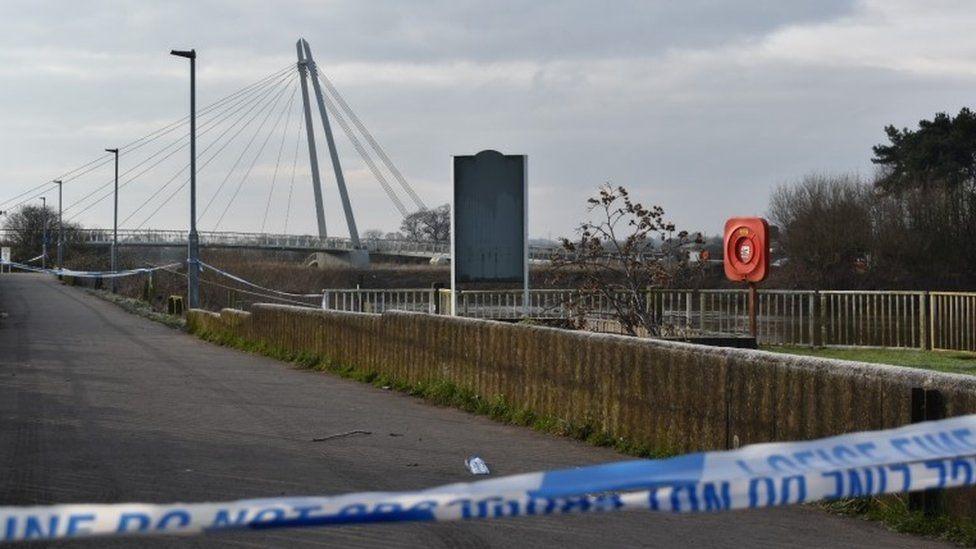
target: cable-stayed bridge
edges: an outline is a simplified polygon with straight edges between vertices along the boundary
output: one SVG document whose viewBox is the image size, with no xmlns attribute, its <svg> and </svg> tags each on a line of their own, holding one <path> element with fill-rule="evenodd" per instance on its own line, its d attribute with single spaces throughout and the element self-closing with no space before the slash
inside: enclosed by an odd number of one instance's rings
<svg viewBox="0 0 976 549">
<path fill-rule="evenodd" d="M 199 235 L 201 248 L 234 248 L 238 249 L 338 253 L 346 252 L 356 249 L 350 237 L 330 237 L 322 238 L 311 235 L 200 231 Z M 394 256 L 431 258 L 450 254 L 450 245 L 445 242 L 420 241 L 386 238 L 369 238 L 360 240 L 360 245 L 371 254 Z M 141 230 L 118 230 L 118 245 L 132 247 L 185 247 L 187 243 L 187 232 L 178 230 L 139 229 Z M 111 246 L 114 232 L 110 229 L 86 229 L 72 231 L 72 241 L 97 246 Z M 560 252 L 561 248 L 549 246 L 529 246 L 530 259 L 545 260 Z M 0 240 L 2 240 L 4 231 L 0 231 Z"/>
<path fill-rule="evenodd" d="M 332 125 L 337 123 L 361 162 L 387 199 L 383 206 L 370 199 L 368 208 L 387 207 L 400 219 L 428 207 L 329 78 L 316 66 L 309 44 L 302 38 L 296 45 L 297 60 L 199 109 L 196 116 L 198 196 L 197 224 L 201 227 L 201 246 L 296 250 L 347 253 L 354 259 L 368 258 L 368 253 L 389 253 L 427 257 L 450 252 L 446 243 L 409 242 L 402 239 L 361 239 L 353 206 L 353 194 L 363 195 L 367 190 L 348 187 Z M 57 190 L 64 193 L 57 210 L 65 225 L 82 224 L 82 229 L 72 234 L 91 245 L 105 245 L 117 240 L 118 245 L 186 245 L 186 230 L 159 230 L 159 226 L 188 226 L 188 207 L 190 125 L 188 116 L 157 129 L 117 148 L 121 171 L 105 180 L 116 158 L 106 153 L 1 202 L 0 210 L 13 211 Z M 323 135 L 337 195 L 346 234 L 341 236 L 329 233 L 316 135 Z M 310 201 L 313 206 L 317 235 L 294 236 L 295 218 Z M 94 218 L 96 227 L 115 227 L 115 231 L 83 227 Z M 234 223 L 249 232 L 234 231 Z M 119 202 L 113 211 L 113 199 Z"/>
</svg>

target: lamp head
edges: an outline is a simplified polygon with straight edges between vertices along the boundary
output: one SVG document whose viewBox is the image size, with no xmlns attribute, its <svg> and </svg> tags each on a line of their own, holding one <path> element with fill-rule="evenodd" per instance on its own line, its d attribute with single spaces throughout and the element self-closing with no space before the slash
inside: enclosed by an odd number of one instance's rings
<svg viewBox="0 0 976 549">
<path fill-rule="evenodd" d="M 171 50 L 171 55 L 182 57 L 190 59 L 196 59 L 196 53 L 194 49 L 190 50 Z"/>
</svg>

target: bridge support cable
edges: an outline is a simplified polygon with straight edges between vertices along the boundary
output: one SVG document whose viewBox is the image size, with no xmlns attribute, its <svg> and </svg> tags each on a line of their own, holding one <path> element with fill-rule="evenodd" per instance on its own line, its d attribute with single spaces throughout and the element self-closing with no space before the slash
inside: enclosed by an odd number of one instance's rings
<svg viewBox="0 0 976 549">
<path fill-rule="evenodd" d="M 283 87 L 277 91 L 267 107 L 262 110 L 263 117 L 241 152 L 217 188 L 216 188 L 205 206 L 198 216 L 198 223 L 200 223 L 212 206 L 223 187 L 234 173 L 250 149 L 272 115 L 276 110 L 277 105 L 290 87 L 291 81 L 289 81 L 289 85 Z"/>
<path fill-rule="evenodd" d="M 221 124 L 255 99 L 259 100 L 262 96 L 259 91 L 263 88 L 255 88 L 256 95 L 250 96 L 242 96 L 239 101 L 232 103 L 225 109 L 216 113 L 210 118 L 203 121 L 200 125 L 201 130 L 197 135 L 203 135 Z M 161 160 L 153 165 L 157 165 L 187 147 L 189 143 L 188 134 L 178 137 L 178 138 L 141 161 L 131 166 L 120 175 L 124 177 L 139 169 L 143 165 L 165 152 L 170 151 Z M 101 191 L 112 185 L 115 180 L 110 180 L 87 194 L 66 207 L 64 211 L 70 211 Z M 115 190 L 110 190 L 106 195 L 99 198 L 93 203 L 88 205 L 83 211 L 73 214 L 76 216 L 89 209 L 96 203 L 112 195 Z M 149 171 L 144 169 L 141 173 L 122 184 L 120 188 L 125 186 L 134 179 Z"/>
<path fill-rule="evenodd" d="M 332 82 L 323 72 L 319 71 L 319 76 L 325 88 L 334 99 L 337 104 L 363 136 L 384 165 L 419 209 L 424 210 L 429 209 L 405 178 L 384 150 L 355 113 L 349 106 Z"/>
<path fill-rule="evenodd" d="M 294 184 L 296 176 L 298 158 L 301 140 L 301 135 L 303 131 L 304 119 L 299 119 L 299 125 L 298 134 L 296 138 L 294 150 L 293 161 L 289 186 L 287 202 L 284 219 L 284 223 L 282 233 L 287 234 L 288 225 L 293 194 Z"/>
<path fill-rule="evenodd" d="M 333 116 L 361 158 L 392 202 L 401 217 L 405 217 L 410 213 L 400 199 L 387 180 L 350 127 L 348 123 L 343 116 L 342 112 L 336 108 L 329 96 L 325 95 L 324 99 L 326 107 Z"/>
<path fill-rule="evenodd" d="M 273 105 L 273 98 L 255 111 L 254 110 L 257 104 L 249 108 L 245 116 L 252 111 L 255 113 L 248 118 L 241 118 L 230 127 L 228 128 L 216 139 L 205 147 L 197 156 L 200 157 L 219 142 L 230 130 L 236 127 L 238 128 L 231 137 L 226 141 L 208 158 L 196 169 L 198 174 L 216 158 L 232 143 L 256 120 Z M 135 228 L 138 229 L 145 225 L 189 184 L 189 177 L 161 203 Z M 239 127 L 236 126 L 238 123 L 245 120 L 244 124 Z M 224 183 L 228 179 L 232 171 L 225 177 Z M 284 91 L 287 87 L 280 89 L 279 93 Z M 172 182 L 175 178 L 171 178 L 167 185 Z M 274 90 L 269 90 L 270 95 Z"/>
<path fill-rule="evenodd" d="M 20 195 L 21 196 L 28 193 L 33 192 L 33 194 L 6 208 L 6 210 L 11 211 L 15 210 L 24 204 L 43 196 L 55 189 L 58 186 L 52 181 L 50 181 L 33 188 L 29 191 Z"/>
<path fill-rule="evenodd" d="M 212 230 L 218 230 L 225 216 L 235 201 L 266 147 L 272 135 L 276 133 L 277 129 L 286 113 L 290 112 L 294 102 L 297 86 L 293 86 L 291 94 L 284 109 L 278 115 L 272 126 L 261 145 L 254 156 L 249 166 L 241 178 L 233 194 L 219 217 Z"/>
<path fill-rule="evenodd" d="M 252 110 L 262 104 L 263 100 L 277 88 L 269 88 L 266 92 L 250 102 L 250 107 L 239 117 L 229 125 L 225 129 L 197 154 L 197 158 L 201 159 L 209 150 L 221 142 L 223 138 L 243 121 L 253 121 L 263 110 L 263 106 L 250 120 L 246 117 Z M 123 225 L 151 202 L 181 175 L 191 169 L 188 161 L 182 168 L 159 187 L 123 220 Z M 197 169 L 198 174 L 205 167 L 241 133 L 248 124 L 244 125 L 211 156 L 202 163 Z M 217 124 L 221 123 L 231 116 L 239 112 L 246 106 L 246 103 L 220 120 Z M 207 134 L 211 129 L 215 129 L 216 124 L 197 133 L 198 137 Z M 188 177 L 186 182 L 177 189 L 170 198 L 174 197 L 189 181 Z M 164 204 L 169 202 L 168 198 Z"/>
<path fill-rule="evenodd" d="M 245 99 L 228 107 L 228 109 L 205 121 L 201 126 L 198 136 L 203 135 L 218 127 L 229 118 L 240 111 L 249 104 L 256 105 L 276 88 L 270 87 L 265 93 Z M 182 144 L 151 165 L 130 178 L 120 185 L 121 189 L 148 172 L 153 168 L 187 147 L 189 143 L 188 136 L 185 135 L 159 150 L 140 162 L 126 170 L 122 175 L 127 175 L 138 169 L 147 162 L 176 145 Z M 96 205 L 114 194 L 115 190 L 111 189 L 81 210 L 72 215 L 69 220 L 76 218 Z M 64 211 L 69 211 L 113 183 L 109 182 L 84 195 L 85 196 L 66 207 Z M 183 167 L 184 171 L 189 168 L 189 162 Z"/>
<path fill-rule="evenodd" d="M 63 173 L 53 179 L 68 182 L 79 178 L 93 171 L 114 161 L 113 155 L 105 154 Z M 182 119 L 167 125 L 120 147 L 120 154 L 132 152 L 187 123 L 188 117 Z M 225 97 L 218 100 L 201 110 L 201 113 L 207 113 L 239 95 L 269 80 L 287 73 L 291 68 L 291 64 Z M 4 206 L 51 184 L 46 181 L 1 202 L 0 207 Z M 28 201 L 44 194 L 49 190 L 43 190 L 42 192 L 21 201 L 8 209 L 13 209 Z"/>
<path fill-rule="evenodd" d="M 229 103 L 253 92 L 288 74 L 289 67 L 283 68 L 200 109 L 197 115 L 198 120 L 206 117 L 216 110 L 224 107 Z M 129 154 L 185 125 L 189 123 L 189 115 L 136 140 L 120 147 L 120 155 Z M 58 178 L 67 181 L 79 177 L 85 173 L 114 161 L 113 155 L 109 154 L 89 163 L 101 161 L 101 163 L 80 174 L 69 176 L 65 175 Z M 187 133 L 183 138 L 189 138 Z"/>
<path fill-rule="evenodd" d="M 281 134 L 281 138 L 277 155 L 274 171 L 272 175 L 272 180 L 269 189 L 268 197 L 262 221 L 260 233 L 263 233 L 265 230 L 273 195 L 278 178 L 279 170 L 286 140 L 289 134 L 288 130 L 291 124 L 292 112 L 291 106 L 293 106 L 294 100 L 294 93 L 287 109 L 287 116 Z"/>
<path fill-rule="evenodd" d="M 17 207 L 26 202 L 34 199 L 47 193 L 51 189 L 54 184 L 52 181 L 47 181 L 31 188 L 15 196 L 8 199 L 0 204 L 0 208 L 7 204 L 15 201 L 28 194 L 35 193 L 34 195 L 19 202 L 8 208 L 10 210 L 16 209 Z"/>
<path fill-rule="evenodd" d="M 262 88 L 255 88 L 255 95 L 244 96 L 238 101 L 230 105 L 224 110 L 209 119 L 205 119 L 200 125 L 198 135 L 204 135 L 250 104 L 260 101 L 266 94 L 261 93 Z M 183 143 L 183 145 L 167 154 L 166 159 L 188 146 L 188 134 L 182 136 L 175 141 L 144 160 L 126 170 L 123 175 L 130 173 L 168 148 Z M 84 196 L 83 198 L 68 206 L 68 211 L 101 190 L 112 184 L 111 180 L 105 184 Z M 279 79 L 271 83 L 266 90 L 270 91 L 274 89 L 274 84 L 283 81 Z M 107 195 L 98 199 L 98 201 L 105 199 Z"/>
</svg>

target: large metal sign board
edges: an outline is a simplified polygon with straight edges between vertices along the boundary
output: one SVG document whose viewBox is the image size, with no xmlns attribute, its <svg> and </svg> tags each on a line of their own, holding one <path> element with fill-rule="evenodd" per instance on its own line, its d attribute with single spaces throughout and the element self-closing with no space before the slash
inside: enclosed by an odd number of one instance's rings
<svg viewBox="0 0 976 549">
<path fill-rule="evenodd" d="M 527 157 L 523 155 L 505 155 L 493 150 L 486 150 L 471 156 L 455 156 L 453 164 L 452 251 L 452 274 L 454 283 L 486 282 L 527 282 Z"/>
<path fill-rule="evenodd" d="M 2 247 L 0 250 L 0 259 L 3 262 L 11 262 L 12 260 L 11 247 Z"/>
</svg>

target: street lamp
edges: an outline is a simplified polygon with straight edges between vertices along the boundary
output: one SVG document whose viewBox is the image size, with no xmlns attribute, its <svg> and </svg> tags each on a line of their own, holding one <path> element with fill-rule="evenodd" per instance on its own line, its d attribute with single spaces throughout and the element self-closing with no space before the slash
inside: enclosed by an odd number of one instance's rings
<svg viewBox="0 0 976 549">
<path fill-rule="evenodd" d="M 189 50 L 172 50 L 171 55 L 190 59 L 190 196 L 190 231 L 188 237 L 188 252 L 187 269 L 188 291 L 188 308 L 199 308 L 199 240 L 196 225 L 196 126 L 195 99 L 195 67 L 196 53 L 194 49 Z"/>
<path fill-rule="evenodd" d="M 62 190 L 63 180 L 56 180 L 54 181 L 58 186 L 59 190 L 58 195 L 59 202 L 58 229 L 57 254 L 57 264 L 58 268 L 63 268 L 63 243 L 64 239 L 62 215 Z"/>
<path fill-rule="evenodd" d="M 106 152 L 113 153 L 115 162 L 114 193 L 113 239 L 111 250 L 111 270 L 113 273 L 117 271 L 117 252 L 118 206 L 118 175 L 119 149 L 105 149 Z M 111 289 L 112 293 L 117 293 L 117 281 L 116 277 L 112 277 L 111 282 Z"/>
<path fill-rule="evenodd" d="M 48 238 L 47 231 L 47 223 L 48 219 L 46 205 L 46 197 L 41 197 L 42 203 L 42 269 L 46 269 L 47 249 L 47 242 Z"/>
</svg>

